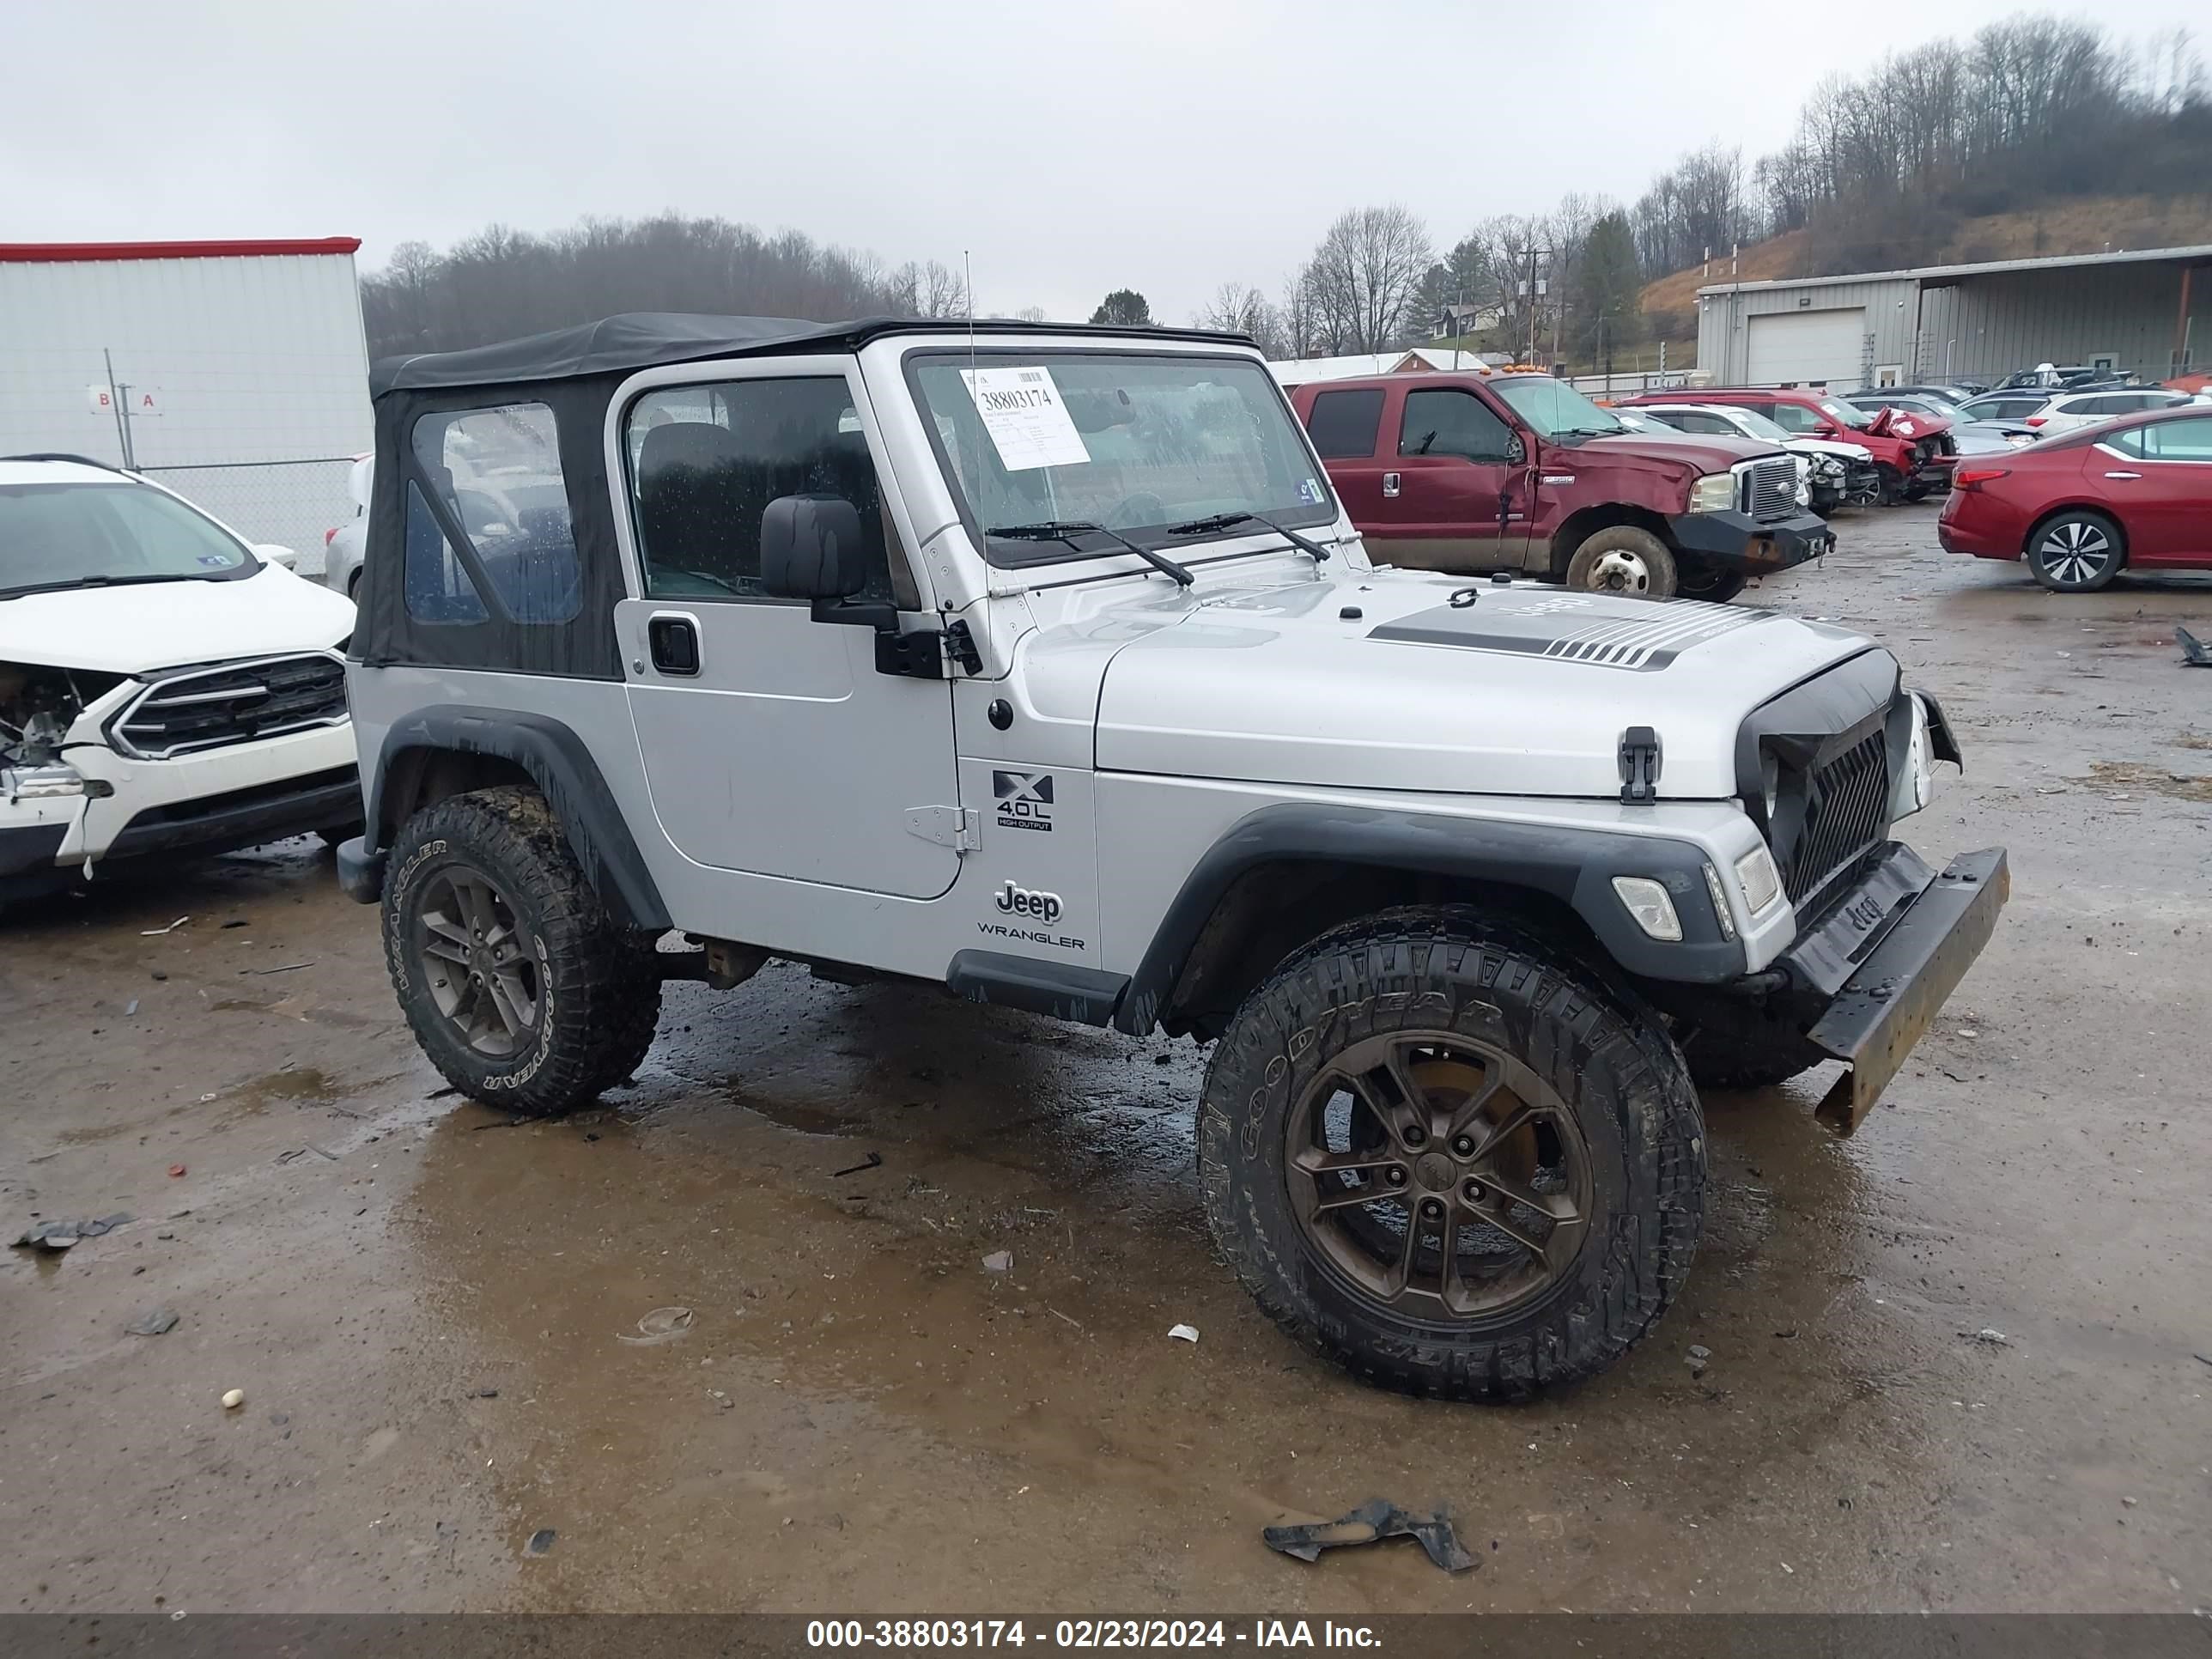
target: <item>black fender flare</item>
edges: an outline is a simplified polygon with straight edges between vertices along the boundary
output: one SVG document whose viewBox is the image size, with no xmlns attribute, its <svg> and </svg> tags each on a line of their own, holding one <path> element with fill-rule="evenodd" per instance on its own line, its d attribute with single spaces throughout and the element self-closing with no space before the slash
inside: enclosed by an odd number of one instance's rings
<svg viewBox="0 0 2212 1659">
<path fill-rule="evenodd" d="M 1163 917 L 1118 1008 L 1113 1024 L 1132 1036 L 1149 1032 L 1172 1000 L 1186 963 L 1218 904 L 1239 877 L 1262 865 L 1285 861 L 1328 863 L 1488 882 L 1535 891 L 1565 902 L 1578 915 L 1618 966 L 1633 975 L 1668 981 L 1718 984 L 1744 972 L 1744 947 L 1722 926 L 1705 881 L 1706 853 L 1693 842 L 1664 836 L 1325 803 L 1287 803 L 1260 809 L 1237 822 L 1200 859 Z M 1656 940 L 1643 933 L 1610 885 L 1615 875 L 1657 878 L 1669 891 L 1685 935 L 1680 943 Z"/>
<path fill-rule="evenodd" d="M 580 865 L 618 923 L 660 933 L 672 927 L 669 913 L 614 797 L 584 740 L 563 722 L 531 713 L 459 705 L 432 705 L 413 711 L 387 729 L 377 760 L 365 782 L 367 829 L 361 861 L 374 867 L 379 890 L 383 858 L 398 828 L 385 802 L 386 783 L 402 757 L 418 750 L 492 757 L 513 763 L 527 773 L 551 807 Z"/>
</svg>

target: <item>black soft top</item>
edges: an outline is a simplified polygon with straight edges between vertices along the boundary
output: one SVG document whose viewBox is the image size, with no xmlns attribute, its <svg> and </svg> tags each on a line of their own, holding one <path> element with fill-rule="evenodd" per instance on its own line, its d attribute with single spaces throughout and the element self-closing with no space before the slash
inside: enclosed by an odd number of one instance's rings
<svg viewBox="0 0 2212 1659">
<path fill-rule="evenodd" d="M 877 318 L 826 324 L 793 319 L 672 313 L 634 313 L 507 341 L 453 351 L 382 359 L 371 372 L 371 391 L 378 398 L 392 391 L 445 389 L 546 381 L 629 372 L 653 366 L 807 348 L 849 352 L 879 337 L 894 334 L 964 335 L 969 332 L 1077 334 L 1250 345 L 1245 335 L 1164 328 L 1116 328 L 998 319 L 925 319 Z"/>
</svg>

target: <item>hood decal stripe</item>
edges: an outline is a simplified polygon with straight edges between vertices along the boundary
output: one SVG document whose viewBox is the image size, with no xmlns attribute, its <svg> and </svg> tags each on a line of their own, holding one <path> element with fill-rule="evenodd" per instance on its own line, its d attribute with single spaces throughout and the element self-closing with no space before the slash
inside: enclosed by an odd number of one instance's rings
<svg viewBox="0 0 2212 1659">
<path fill-rule="evenodd" d="M 1650 617 L 1602 614 L 1583 617 L 1576 614 L 1594 604 L 1614 604 L 1593 595 L 1560 594 L 1518 608 L 1431 609 L 1369 630 L 1369 639 L 1551 658 L 1635 672 L 1662 671 L 1683 651 L 1771 618 L 1769 612 L 1686 601 L 1650 605 Z"/>
</svg>

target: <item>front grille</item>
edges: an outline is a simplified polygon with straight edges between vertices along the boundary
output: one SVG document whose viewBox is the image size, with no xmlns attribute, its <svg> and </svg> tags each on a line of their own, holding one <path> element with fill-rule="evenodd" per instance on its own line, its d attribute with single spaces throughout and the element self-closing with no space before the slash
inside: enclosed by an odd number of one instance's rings
<svg viewBox="0 0 2212 1659">
<path fill-rule="evenodd" d="M 157 681 L 129 706 L 109 728 L 118 750 L 140 759 L 159 760 L 341 722 L 347 718 L 343 663 L 333 656 L 319 653 L 214 666 L 170 676 Z"/>
<path fill-rule="evenodd" d="M 1889 797 L 1887 737 L 1879 726 L 1839 756 L 1815 769 L 1808 782 L 1804 819 L 1788 863 L 1787 890 L 1793 904 L 1801 902 L 1838 868 L 1856 858 L 1881 837 L 1887 829 Z"/>
<path fill-rule="evenodd" d="M 1785 456 L 1748 463 L 1745 469 L 1746 507 L 1754 520 L 1771 522 L 1791 516 L 1796 509 L 1797 471 L 1795 460 Z"/>
</svg>

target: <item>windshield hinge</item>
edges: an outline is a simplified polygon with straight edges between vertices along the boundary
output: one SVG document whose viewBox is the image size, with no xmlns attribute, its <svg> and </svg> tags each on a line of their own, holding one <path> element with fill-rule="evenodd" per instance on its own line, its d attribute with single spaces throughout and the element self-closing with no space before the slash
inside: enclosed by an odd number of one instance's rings
<svg viewBox="0 0 2212 1659">
<path fill-rule="evenodd" d="M 908 834 L 934 844 L 950 847 L 960 854 L 980 848 L 980 817 L 975 811 L 944 805 L 907 809 L 903 817 Z"/>
<path fill-rule="evenodd" d="M 1619 760 L 1622 787 L 1620 799 L 1626 804 L 1648 804 L 1657 800 L 1657 785 L 1662 770 L 1662 748 L 1656 730 L 1649 726 L 1632 726 L 1624 731 L 1620 742 Z"/>
<path fill-rule="evenodd" d="M 983 665 L 981 655 L 966 619 L 954 619 L 948 623 L 945 630 L 945 653 L 954 664 L 970 675 L 981 675 Z"/>
</svg>

